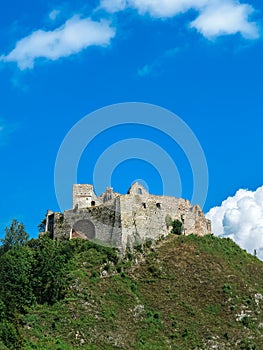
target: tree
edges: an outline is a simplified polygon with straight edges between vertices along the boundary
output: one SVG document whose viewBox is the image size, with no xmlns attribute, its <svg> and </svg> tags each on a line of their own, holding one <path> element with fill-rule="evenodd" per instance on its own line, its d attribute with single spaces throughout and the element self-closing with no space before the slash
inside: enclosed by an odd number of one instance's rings
<svg viewBox="0 0 263 350">
<path fill-rule="evenodd" d="M 0 274 L 1 278 L 0 291 L 0 299 L 1 301 L 0 306 L 3 311 L 5 311 L 6 315 L 10 317 L 14 316 L 16 312 L 22 312 L 35 301 L 32 285 L 32 281 L 34 262 L 34 252 L 28 247 L 19 246 L 21 247 L 10 249 L 0 257 Z"/>
<path fill-rule="evenodd" d="M 17 248 L 15 247 L 25 246 L 28 240 L 29 236 L 27 232 L 26 233 L 24 225 L 23 223 L 19 223 L 16 219 L 13 219 L 11 224 L 10 227 L 6 227 L 5 232 L 5 236 L 2 240 L 1 238 L 0 241 L 2 244 L 1 250 L 4 253 L 11 249 L 12 247 Z"/>
<path fill-rule="evenodd" d="M 46 218 L 44 218 L 40 223 L 38 226 L 38 229 L 39 233 L 45 232 L 46 228 Z"/>
<path fill-rule="evenodd" d="M 55 241 L 44 235 L 42 238 L 37 240 L 38 245 L 35 245 L 35 254 L 34 277 L 33 276 L 34 284 L 34 292 L 38 302 L 41 303 L 46 303 L 53 304 L 62 298 L 64 293 L 67 282 L 68 275 L 67 274 L 66 267 L 67 261 L 72 253 L 71 251 L 66 251 L 63 249 L 65 245 L 63 242 Z"/>
</svg>

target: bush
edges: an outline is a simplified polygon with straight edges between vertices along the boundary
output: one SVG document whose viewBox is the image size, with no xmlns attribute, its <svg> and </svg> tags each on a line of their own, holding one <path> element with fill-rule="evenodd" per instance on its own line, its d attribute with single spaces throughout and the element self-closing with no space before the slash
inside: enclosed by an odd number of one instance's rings
<svg viewBox="0 0 263 350">
<path fill-rule="evenodd" d="M 172 234 L 181 235 L 183 230 L 183 226 L 181 221 L 179 220 L 174 220 L 172 223 L 172 228 L 171 232 Z"/>
<path fill-rule="evenodd" d="M 132 292 L 135 293 L 137 292 L 137 284 L 133 282 L 134 283 L 131 283 L 130 287 Z"/>
</svg>

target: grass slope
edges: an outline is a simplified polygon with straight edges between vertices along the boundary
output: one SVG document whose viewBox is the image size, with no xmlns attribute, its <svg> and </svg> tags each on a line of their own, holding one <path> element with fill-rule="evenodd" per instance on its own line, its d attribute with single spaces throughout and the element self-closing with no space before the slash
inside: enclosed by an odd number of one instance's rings
<svg viewBox="0 0 263 350">
<path fill-rule="evenodd" d="M 221 239 L 213 236 L 199 237 L 193 235 L 185 237 L 173 235 L 157 243 L 156 247 L 139 248 L 133 253 L 128 253 L 125 259 L 121 261 L 88 243 L 76 241 L 74 245 L 75 253 L 68 263 L 70 280 L 64 299 L 52 305 L 35 305 L 29 309 L 27 314 L 21 317 L 21 331 L 25 349 L 57 350 L 70 349 L 147 349 L 151 350 L 168 349 L 259 349 L 263 349 L 263 263 L 245 252 L 229 239 Z"/>
</svg>

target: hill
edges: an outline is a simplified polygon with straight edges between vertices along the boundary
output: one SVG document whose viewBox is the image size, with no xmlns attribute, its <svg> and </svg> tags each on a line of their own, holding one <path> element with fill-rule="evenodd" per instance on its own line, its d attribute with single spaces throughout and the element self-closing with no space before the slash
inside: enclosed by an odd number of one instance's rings
<svg viewBox="0 0 263 350">
<path fill-rule="evenodd" d="M 52 350 L 87 349 L 92 350 L 103 349 L 159 349 L 189 350 L 214 349 L 263 349 L 263 263 L 241 249 L 229 239 L 222 239 L 209 235 L 203 237 L 170 235 L 167 239 L 158 241 L 155 247 L 150 241 L 145 247 L 139 246 L 132 252 L 128 252 L 125 258 L 120 259 L 113 249 L 103 247 L 87 241 L 74 240 L 67 242 L 53 242 L 46 237 L 30 241 L 25 249 L 31 253 L 33 267 L 28 284 L 32 281 L 32 288 L 27 290 L 29 300 L 22 308 L 18 308 L 0 324 L 1 349 L 30 349 Z"/>
</svg>

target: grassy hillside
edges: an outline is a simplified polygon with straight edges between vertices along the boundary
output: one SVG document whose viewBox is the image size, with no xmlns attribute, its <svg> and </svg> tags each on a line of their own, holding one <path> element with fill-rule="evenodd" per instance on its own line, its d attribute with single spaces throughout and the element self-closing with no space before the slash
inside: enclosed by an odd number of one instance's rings
<svg viewBox="0 0 263 350">
<path fill-rule="evenodd" d="M 149 242 L 148 247 L 139 247 L 132 253 L 128 253 L 124 260 L 119 260 L 113 250 L 82 241 L 62 242 L 64 251 L 71 250 L 64 262 L 63 273 L 60 277 L 63 282 L 59 296 L 52 301 L 39 298 L 24 310 L 19 312 L 13 322 L 19 338 L 16 342 L 16 348 L 49 350 L 78 349 L 147 349 L 151 350 L 168 349 L 197 349 L 263 349 L 263 263 L 242 250 L 229 239 L 220 239 L 213 236 L 199 237 L 193 235 L 185 237 L 173 235 L 160 241 L 153 248 Z M 2 334 L 3 341 L 0 345 L 0 349 L 12 349 L 12 340 L 4 338 Z M 55 283 L 60 283 L 60 279 L 50 279 Z"/>
</svg>

